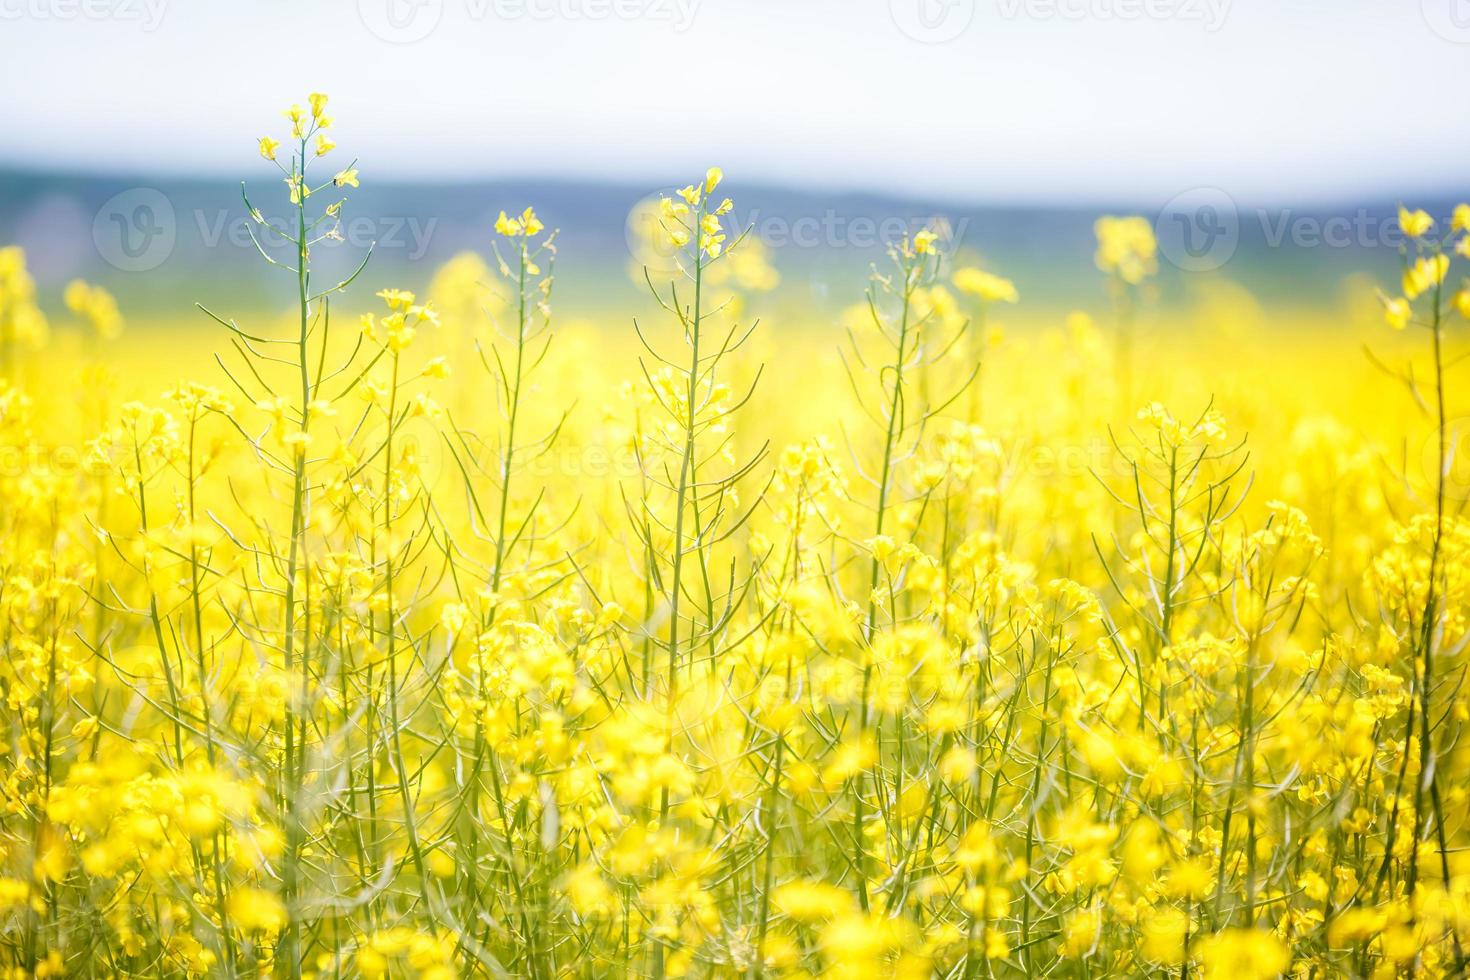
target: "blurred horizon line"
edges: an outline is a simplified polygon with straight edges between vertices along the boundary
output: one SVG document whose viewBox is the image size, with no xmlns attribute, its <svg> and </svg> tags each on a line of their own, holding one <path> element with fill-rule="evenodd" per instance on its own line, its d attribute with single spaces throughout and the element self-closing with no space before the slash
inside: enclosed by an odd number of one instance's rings
<svg viewBox="0 0 1470 980">
<path fill-rule="evenodd" d="M 1240 208 L 1273 214 L 1300 208 L 1328 214 L 1351 208 L 1374 209 L 1397 206 L 1424 207 L 1460 203 L 1470 198 L 1460 181 L 1450 178 L 1403 192 L 1375 191 L 1352 195 L 1341 192 L 1270 197 L 1232 192 L 1220 183 L 1203 182 L 1150 194 L 1042 194 L 1021 190 L 999 194 L 957 195 L 946 190 L 929 195 L 862 184 L 842 185 L 799 179 L 775 180 L 763 177 L 748 180 L 726 170 L 726 183 L 746 193 L 786 193 L 844 201 L 856 199 L 982 209 L 1075 212 L 1093 210 L 1101 214 L 1122 211 L 1157 212 L 1180 196 L 1206 190 L 1223 192 Z M 645 196 L 674 190 L 698 175 L 638 178 L 620 176 L 598 179 L 577 174 L 523 172 L 474 175 L 431 174 L 419 175 L 390 174 L 380 179 L 367 176 L 373 188 L 389 191 L 435 191 L 489 187 L 535 187 L 626 192 Z M 208 166 L 186 170 L 93 167 L 78 163 L 47 165 L 8 160 L 0 153 L 0 189 L 9 181 L 74 181 L 146 186 L 151 182 L 194 188 L 251 186 L 262 181 L 261 175 L 231 176 Z"/>
</svg>

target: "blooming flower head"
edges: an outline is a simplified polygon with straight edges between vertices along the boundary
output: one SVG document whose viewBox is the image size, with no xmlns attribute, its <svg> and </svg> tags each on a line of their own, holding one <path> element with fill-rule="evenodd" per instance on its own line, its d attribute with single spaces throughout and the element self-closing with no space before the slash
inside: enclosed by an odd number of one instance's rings
<svg viewBox="0 0 1470 980">
<path fill-rule="evenodd" d="M 1157 243 L 1152 225 L 1142 216 L 1115 217 L 1107 216 L 1097 219 L 1095 230 L 1097 240 L 1096 263 L 1101 271 L 1118 276 L 1124 283 L 1136 285 L 1157 272 Z"/>
<path fill-rule="evenodd" d="M 1408 301 L 1402 297 L 1392 297 L 1380 293 L 1379 298 L 1384 310 L 1385 322 L 1392 328 L 1396 330 L 1402 330 L 1406 328 L 1412 316 L 1412 309 Z"/>
<path fill-rule="evenodd" d="M 72 280 L 65 289 L 64 300 L 69 309 L 80 316 L 90 324 L 100 338 L 105 340 L 114 339 L 123 331 L 123 320 L 114 297 L 102 287 L 91 285 L 81 280 Z"/>
<path fill-rule="evenodd" d="M 495 231 L 503 236 L 511 238 L 518 237 L 532 237 L 538 234 L 544 229 L 544 225 L 537 216 L 531 207 L 527 207 L 517 218 L 510 218 L 504 210 L 500 211 L 495 223 Z"/>
<path fill-rule="evenodd" d="M 1406 297 L 1411 300 L 1444 282 L 1450 266 L 1450 257 L 1442 252 L 1437 254 L 1420 256 L 1403 273 L 1403 290 Z"/>
<path fill-rule="evenodd" d="M 1451 230 L 1455 232 L 1470 232 L 1470 203 L 1460 203 L 1453 209 L 1451 221 Z"/>
<path fill-rule="evenodd" d="M 292 137 L 297 140 L 304 137 L 306 129 L 306 116 L 299 104 L 294 104 L 282 113 L 291 123 L 292 129 Z"/>
<path fill-rule="evenodd" d="M 680 188 L 673 197 L 665 196 L 660 198 L 658 206 L 658 230 L 663 239 L 663 243 L 681 249 L 697 238 L 699 252 L 713 259 L 719 257 L 724 250 L 727 238 L 720 218 L 733 210 L 733 202 L 727 197 L 717 205 L 711 206 L 709 196 L 723 180 L 723 171 L 717 167 L 710 167 L 701 182 Z M 698 221 L 690 221 L 691 212 L 697 213 Z"/>
<path fill-rule="evenodd" d="M 962 267 L 953 274 L 952 280 L 956 288 L 962 292 L 976 297 L 986 302 L 1003 302 L 1014 303 L 1018 301 L 1018 293 L 1013 283 L 1009 280 L 974 267 Z"/>
<path fill-rule="evenodd" d="M 1434 222 L 1430 215 L 1422 209 L 1410 210 L 1401 205 L 1398 210 L 1398 220 L 1401 230 L 1412 239 L 1419 239 L 1433 229 Z"/>
</svg>

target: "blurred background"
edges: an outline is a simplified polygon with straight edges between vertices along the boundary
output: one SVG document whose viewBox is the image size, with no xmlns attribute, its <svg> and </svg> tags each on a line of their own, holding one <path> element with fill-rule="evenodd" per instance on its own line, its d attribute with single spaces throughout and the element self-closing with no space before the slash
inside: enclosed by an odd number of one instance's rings
<svg viewBox="0 0 1470 980">
<path fill-rule="evenodd" d="M 1294 305 L 1331 306 L 1395 278 L 1400 200 L 1444 218 L 1467 190 L 1470 132 L 1455 109 L 1470 80 L 1470 0 L 776 0 L 251 0 L 0 0 L 0 244 L 22 244 L 46 306 L 77 276 L 113 290 L 130 322 L 213 329 L 192 303 L 243 316 L 290 305 L 292 278 L 262 261 L 249 237 L 240 183 L 269 218 L 288 209 L 278 172 L 256 152 L 258 137 L 286 135 L 283 108 L 317 90 L 331 95 L 336 168 L 356 160 L 362 184 L 343 212 L 344 241 L 319 248 L 322 275 L 346 274 L 374 246 L 360 296 L 387 285 L 421 289 L 446 260 L 465 249 L 488 254 L 495 214 L 533 205 L 559 237 L 558 311 L 615 325 L 642 306 L 638 204 L 722 165 L 738 223 L 762 243 L 771 270 L 762 312 L 782 323 L 823 325 L 854 300 L 883 243 L 937 220 L 957 256 L 1015 280 L 1022 297 L 1015 318 L 1047 321 L 1102 300 L 1103 284 L 1092 266 L 1093 222 L 1101 213 L 1144 213 L 1162 245 L 1157 304 L 1188 307 L 1200 293 L 1228 289 L 1261 317 Z"/>
</svg>

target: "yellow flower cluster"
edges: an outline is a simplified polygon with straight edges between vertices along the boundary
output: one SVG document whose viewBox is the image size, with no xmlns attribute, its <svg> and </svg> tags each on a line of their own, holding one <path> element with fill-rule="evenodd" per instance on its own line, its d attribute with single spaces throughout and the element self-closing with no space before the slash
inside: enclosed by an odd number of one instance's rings
<svg viewBox="0 0 1470 980">
<path fill-rule="evenodd" d="M 1437 332 L 1441 321 L 1454 311 L 1463 320 L 1470 320 L 1470 275 L 1462 275 L 1459 287 L 1450 292 L 1446 288 L 1454 257 L 1470 260 L 1470 204 L 1460 204 L 1454 209 L 1449 225 L 1449 236 L 1443 241 L 1431 241 L 1428 237 L 1437 224 L 1427 212 L 1400 207 L 1398 215 L 1399 227 L 1412 243 L 1412 252 L 1406 252 L 1401 284 L 1402 296 L 1391 296 L 1380 292 L 1385 321 L 1393 329 L 1402 330 L 1414 322 L 1420 322 Z M 1419 321 L 1415 321 L 1416 301 L 1428 300 L 1428 310 L 1423 312 Z"/>
<path fill-rule="evenodd" d="M 500 212 L 480 251 L 454 257 L 424 289 L 355 290 L 314 270 L 311 245 L 341 206 L 307 212 L 312 192 L 356 182 L 351 168 L 311 187 L 305 167 L 330 146 L 324 96 L 289 111 L 296 267 L 281 278 L 289 319 L 216 317 L 214 383 L 181 379 L 170 357 L 132 388 L 72 403 L 49 378 L 74 366 L 61 350 L 20 350 L 41 314 L 19 250 L 0 250 L 0 315 L 7 341 L 0 405 L 0 706 L 0 966 L 6 976 L 595 977 L 868 978 L 1181 975 L 1216 977 L 1461 975 L 1470 934 L 1470 688 L 1470 528 L 1457 461 L 1461 335 L 1440 309 L 1456 266 L 1419 212 L 1401 218 L 1415 244 L 1398 297 L 1433 342 L 1396 348 L 1433 425 L 1408 393 L 1348 392 L 1328 342 L 1263 344 L 1259 359 L 1286 365 L 1242 372 L 1143 329 L 1157 246 L 1143 218 L 1103 219 L 1096 256 L 1117 306 L 1004 341 L 985 317 L 1020 298 L 1014 283 L 974 263 L 951 270 L 941 226 L 895 241 L 835 337 L 792 328 L 774 345 L 744 315 L 780 280 L 771 251 L 730 227 L 718 168 L 653 207 L 679 263 L 644 276 L 661 319 L 577 329 L 553 318 L 555 235 L 530 208 Z M 73 283 L 64 300 L 97 327 L 122 320 L 108 293 Z M 376 307 L 334 332 L 341 304 Z M 1370 289 L 1360 319 L 1382 334 Z"/>
<path fill-rule="evenodd" d="M 1137 285 L 1158 272 L 1157 245 L 1152 224 L 1141 216 L 1116 217 L 1106 216 L 1097 220 L 1095 227 L 1097 246 L 1095 261 L 1099 270 L 1116 277 L 1128 285 Z"/>
<path fill-rule="evenodd" d="M 44 343 L 48 334 L 47 319 L 37 304 L 35 284 L 27 269 L 25 254 L 19 246 L 0 247 L 0 357 L 9 357 L 14 350 L 38 346 Z"/>
<path fill-rule="evenodd" d="M 102 287 L 86 283 L 80 280 L 74 280 L 67 285 L 64 294 L 64 301 L 69 309 L 90 325 L 100 339 L 113 340 L 122 333 L 124 322 L 114 297 Z"/>
</svg>

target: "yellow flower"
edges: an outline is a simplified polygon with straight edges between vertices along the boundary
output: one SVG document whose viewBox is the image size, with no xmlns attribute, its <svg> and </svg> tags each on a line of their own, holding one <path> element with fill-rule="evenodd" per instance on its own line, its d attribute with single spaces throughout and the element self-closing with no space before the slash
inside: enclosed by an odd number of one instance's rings
<svg viewBox="0 0 1470 980">
<path fill-rule="evenodd" d="M 255 887 L 236 887 L 230 891 L 227 906 L 232 923 L 237 928 L 246 932 L 258 932 L 275 933 L 283 929 L 287 921 L 287 915 L 284 906 L 274 894 Z"/>
<path fill-rule="evenodd" d="M 280 146 L 279 141 L 267 136 L 259 138 L 259 151 L 261 156 L 268 160 L 275 160 L 277 148 Z"/>
<path fill-rule="evenodd" d="M 1095 232 L 1098 244 L 1095 261 L 1101 271 L 1116 275 L 1127 284 L 1136 285 L 1157 272 L 1157 244 L 1152 225 L 1142 216 L 1117 217 L 1105 216 L 1095 222 Z"/>
<path fill-rule="evenodd" d="M 124 323 L 114 297 L 102 287 L 90 285 L 81 280 L 72 280 L 64 290 L 64 301 L 69 308 L 88 322 L 102 340 L 113 340 L 122 333 Z"/>
<path fill-rule="evenodd" d="M 505 237 L 515 237 L 520 235 L 523 229 L 519 221 L 509 218 L 504 210 L 501 210 L 494 224 L 495 231 Z"/>
<path fill-rule="evenodd" d="M 380 291 L 376 295 L 383 300 L 390 310 L 398 312 L 406 312 L 413 304 L 415 300 L 415 294 L 411 291 L 395 289 L 385 289 Z"/>
<path fill-rule="evenodd" d="M 299 104 L 294 104 L 283 113 L 292 125 L 292 136 L 296 139 L 301 139 L 305 133 L 305 116 L 301 107 Z"/>
<path fill-rule="evenodd" d="M 7 910 L 18 907 L 30 900 L 31 887 L 27 882 L 12 878 L 0 878 L 0 910 Z"/>
<path fill-rule="evenodd" d="M 1386 323 L 1395 330 L 1404 330 L 1409 323 L 1412 315 L 1412 308 L 1406 299 L 1399 297 L 1390 297 L 1380 292 L 1380 301 L 1383 306 Z"/>
<path fill-rule="evenodd" d="M 924 229 L 915 234 L 913 240 L 913 247 L 915 255 L 925 255 L 934 253 L 934 247 L 939 237 L 935 231 L 928 229 Z"/>
<path fill-rule="evenodd" d="M 723 178 L 723 172 L 721 168 L 717 167 L 712 167 L 707 170 L 704 186 L 704 193 L 707 195 L 713 192 Z"/>
<path fill-rule="evenodd" d="M 1403 273 L 1403 289 L 1406 297 L 1411 300 L 1444 281 L 1450 265 L 1450 256 L 1440 253 L 1430 256 L 1421 256 Z"/>
<path fill-rule="evenodd" d="M 356 168 L 352 168 L 347 170 L 339 171 L 333 178 L 333 184 L 339 187 L 346 186 L 359 187 L 358 172 Z"/>
<path fill-rule="evenodd" d="M 535 214 L 532 208 L 527 207 L 523 212 L 519 219 L 519 224 L 522 230 L 523 236 L 530 237 L 536 235 L 545 227 Z"/>
<path fill-rule="evenodd" d="M 856 902 L 849 892 L 836 886 L 816 881 L 796 881 L 776 887 L 771 899 L 776 908 L 786 915 L 799 922 L 818 922 L 855 911 Z"/>
<path fill-rule="evenodd" d="M 427 862 L 430 870 L 435 876 L 442 878 L 451 878 L 455 873 L 457 865 L 452 855 L 441 849 L 434 849 L 428 856 Z"/>
<path fill-rule="evenodd" d="M 608 915 L 617 908 L 616 894 L 609 888 L 597 866 L 590 862 L 584 862 L 568 873 L 561 883 L 561 888 L 574 908 L 583 916 Z"/>
<path fill-rule="evenodd" d="M 1005 302 L 1014 303 L 1018 301 L 1018 293 L 1013 283 L 1009 280 L 974 267 L 963 267 L 953 274 L 952 280 L 956 288 L 962 292 L 974 296 L 987 302 Z"/>
<path fill-rule="evenodd" d="M 313 93 L 308 96 L 312 116 L 319 121 L 322 117 L 325 106 L 328 100 L 328 96 L 321 93 Z"/>
<path fill-rule="evenodd" d="M 316 139 L 316 156 L 323 156 L 335 148 L 336 144 L 332 141 L 323 133 L 318 133 Z"/>
<path fill-rule="evenodd" d="M 1417 239 L 1423 236 L 1433 228 L 1434 222 L 1430 215 L 1422 210 L 1411 211 L 1401 205 L 1398 210 L 1398 222 L 1402 231 L 1411 238 Z"/>
<path fill-rule="evenodd" d="M 1185 941 L 1188 931 L 1188 920 L 1184 912 L 1172 907 L 1149 911 L 1145 916 L 1141 925 L 1141 950 L 1145 958 L 1160 965 L 1171 966 L 1180 964 L 1184 959 Z"/>
<path fill-rule="evenodd" d="M 1451 220 L 1451 231 L 1470 232 L 1470 203 L 1461 203 L 1453 209 Z"/>
<path fill-rule="evenodd" d="M 1088 955 L 1099 941 L 1102 923 L 1101 912 L 1097 907 L 1076 910 L 1068 916 L 1064 924 L 1061 952 L 1065 957 L 1078 958 Z"/>
<path fill-rule="evenodd" d="M 1201 941 L 1198 948 L 1203 977 L 1207 980 L 1272 980 L 1284 973 L 1291 962 L 1291 953 L 1277 937 L 1260 929 L 1230 927 Z"/>
<path fill-rule="evenodd" d="M 836 788 L 849 779 L 864 772 L 877 761 L 876 747 L 869 741 L 853 741 L 842 744 L 833 754 L 832 759 L 822 774 L 822 781 L 828 788 Z"/>
<path fill-rule="evenodd" d="M 1164 887 L 1165 893 L 1173 897 L 1196 900 L 1205 896 L 1213 886 L 1214 880 L 1213 869 L 1205 858 L 1197 858 L 1180 862 L 1172 867 L 1165 878 Z"/>
</svg>

